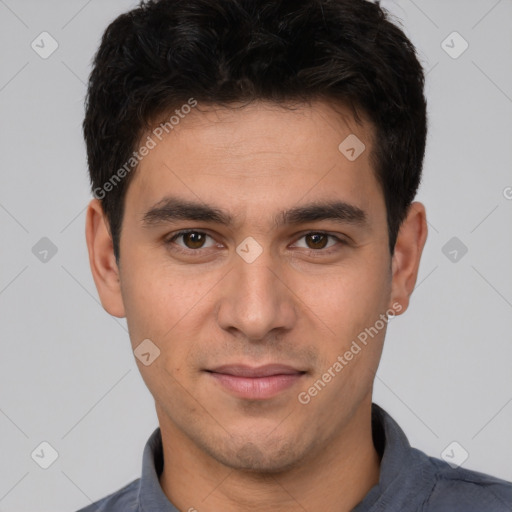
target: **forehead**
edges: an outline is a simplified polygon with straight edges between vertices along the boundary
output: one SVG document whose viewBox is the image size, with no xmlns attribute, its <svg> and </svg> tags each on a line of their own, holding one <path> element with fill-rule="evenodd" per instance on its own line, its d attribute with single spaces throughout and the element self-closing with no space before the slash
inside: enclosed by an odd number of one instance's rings
<svg viewBox="0 0 512 512">
<path fill-rule="evenodd" d="M 257 102 L 246 106 L 220 107 L 199 105 L 181 118 L 168 133 L 155 132 L 156 125 L 142 137 L 141 141 L 152 139 L 155 145 L 140 162 L 127 193 L 126 202 L 142 211 L 159 202 L 168 194 L 218 205 L 235 213 L 241 213 L 253 205 L 260 212 L 281 210 L 283 205 L 329 199 L 341 199 L 367 211 L 384 204 L 373 170 L 370 157 L 373 145 L 373 126 L 361 116 L 362 124 L 357 123 L 349 109 L 338 104 L 334 106 L 324 102 L 296 105 L 278 105 L 266 102 Z"/>
</svg>

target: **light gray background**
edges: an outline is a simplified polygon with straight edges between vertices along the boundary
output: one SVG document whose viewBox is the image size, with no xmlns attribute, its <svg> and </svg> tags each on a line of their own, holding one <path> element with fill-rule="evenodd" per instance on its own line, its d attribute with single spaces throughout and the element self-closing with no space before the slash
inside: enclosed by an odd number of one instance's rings
<svg viewBox="0 0 512 512">
<path fill-rule="evenodd" d="M 128 0 L 62 0 L 58 1 L 0 0 L 0 87 L 1 129 L 0 221 L 2 232 L 0 275 L 1 348 L 0 367 L 0 511 L 73 511 L 115 490 L 139 476 L 143 446 L 157 423 L 152 398 L 140 378 L 129 343 L 125 321 L 112 318 L 100 306 L 89 268 L 84 236 L 85 207 L 90 197 L 81 127 L 86 78 L 103 30 L 113 18 L 137 4 Z M 391 323 L 375 388 L 375 401 L 390 412 L 407 433 L 411 444 L 437 457 L 454 439 L 470 454 L 463 466 L 512 480 L 512 369 L 512 228 L 512 174 L 512 0 L 407 0 L 382 3 L 403 20 L 407 35 L 415 42 L 426 70 L 430 128 L 423 183 L 418 198 L 426 204 L 430 228 L 417 286 L 409 311 Z M 31 452 L 43 441 L 50 442 L 60 456 L 46 471 L 32 461 Z M 48 59 L 42 59 L 30 46 L 43 30 L 49 32 L 60 46 Z M 440 45 L 455 30 L 469 43 L 469 48 L 455 60 Z M 468 253 L 453 263 L 441 250 L 454 235 L 468 248 Z M 31 250 L 42 237 L 49 237 L 59 251 L 42 263 Z M 457 50 L 461 41 L 447 42 Z"/>
</svg>

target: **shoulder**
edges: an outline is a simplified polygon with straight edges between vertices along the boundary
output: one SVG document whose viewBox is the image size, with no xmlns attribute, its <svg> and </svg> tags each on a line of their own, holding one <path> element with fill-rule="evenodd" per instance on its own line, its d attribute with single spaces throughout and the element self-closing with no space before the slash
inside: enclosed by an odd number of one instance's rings
<svg viewBox="0 0 512 512">
<path fill-rule="evenodd" d="M 140 484 L 140 478 L 138 478 L 123 487 L 117 491 L 77 511 L 78 512 L 134 512 L 138 510 L 138 495 Z"/>
<path fill-rule="evenodd" d="M 453 468 L 447 463 L 442 460 L 432 457 L 428 457 L 430 463 L 433 467 L 435 476 L 432 488 L 424 508 L 425 512 L 510 512 L 512 508 L 512 483 L 490 475 L 475 471 L 461 468 Z"/>
</svg>

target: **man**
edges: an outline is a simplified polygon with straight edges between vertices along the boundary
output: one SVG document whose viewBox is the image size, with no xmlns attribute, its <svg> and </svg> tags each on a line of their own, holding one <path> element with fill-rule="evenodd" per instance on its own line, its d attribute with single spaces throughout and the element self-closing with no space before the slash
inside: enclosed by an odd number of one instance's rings
<svg viewBox="0 0 512 512">
<path fill-rule="evenodd" d="M 115 317 L 126 317 L 136 361 L 155 402 L 159 425 L 144 448 L 142 477 L 83 511 L 357 511 L 506 511 L 512 506 L 512 483 L 450 465 L 410 447 L 402 430 L 382 408 L 372 403 L 372 389 L 389 320 L 407 309 L 427 235 L 425 207 L 413 201 L 420 181 L 427 129 L 423 71 L 411 43 L 378 5 L 362 0 L 186 0 L 149 1 L 115 20 L 105 31 L 90 78 L 84 128 L 94 198 L 88 207 L 86 233 L 92 272 L 104 308 Z"/>
</svg>

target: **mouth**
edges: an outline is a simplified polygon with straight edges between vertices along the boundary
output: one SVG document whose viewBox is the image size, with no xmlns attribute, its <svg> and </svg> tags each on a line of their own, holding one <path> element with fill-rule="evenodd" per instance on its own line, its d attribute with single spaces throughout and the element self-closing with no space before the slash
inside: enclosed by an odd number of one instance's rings
<svg viewBox="0 0 512 512">
<path fill-rule="evenodd" d="M 258 367 L 252 367 L 244 365 L 223 365 L 211 370 L 206 371 L 222 389 L 240 398 L 255 400 L 262 400 L 271 398 L 290 388 L 298 383 L 307 372 L 286 365 L 276 364 L 271 364 Z"/>
</svg>

